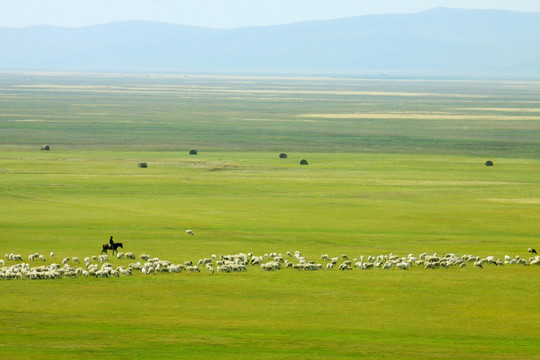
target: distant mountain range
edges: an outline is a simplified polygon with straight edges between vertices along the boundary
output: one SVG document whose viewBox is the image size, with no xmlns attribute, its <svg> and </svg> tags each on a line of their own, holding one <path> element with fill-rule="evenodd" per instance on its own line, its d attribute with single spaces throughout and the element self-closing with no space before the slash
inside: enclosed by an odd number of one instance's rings
<svg viewBox="0 0 540 360">
<path fill-rule="evenodd" d="M 150 22 L 133 21 L 78 28 L 66 28 L 40 25 L 26 28 L 0 28 L 0 70 L 134 71 L 187 72 L 289 72 L 312 73 L 388 72 L 467 73 L 540 73 L 540 12 L 525 13 L 496 10 L 469 10 L 438 8 L 414 14 L 373 15 L 323 21 L 312 21 L 279 26 L 247 27 L 232 29 L 215 29 Z"/>
</svg>

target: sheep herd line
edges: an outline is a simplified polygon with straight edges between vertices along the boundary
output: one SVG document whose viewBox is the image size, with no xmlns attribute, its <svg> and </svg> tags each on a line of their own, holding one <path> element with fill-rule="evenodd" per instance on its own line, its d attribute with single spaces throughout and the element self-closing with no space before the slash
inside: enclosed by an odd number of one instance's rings
<svg viewBox="0 0 540 360">
<path fill-rule="evenodd" d="M 0 259 L 0 280 L 25 279 L 48 279 L 88 277 L 108 278 L 112 277 L 131 276 L 137 273 L 144 275 L 187 272 L 196 273 L 203 271 L 213 274 L 217 272 L 223 273 L 244 272 L 254 268 L 260 271 L 276 271 L 288 269 L 299 271 L 338 270 L 342 271 L 379 269 L 384 270 L 396 269 L 406 270 L 412 267 L 421 267 L 427 269 L 437 269 L 455 267 L 463 268 L 470 264 L 476 268 L 481 269 L 486 266 L 522 265 L 520 266 L 540 265 L 540 256 L 528 250 L 535 255 L 526 259 L 519 256 L 512 257 L 508 255 L 498 259 L 493 256 L 481 257 L 470 255 L 458 256 L 452 253 L 443 255 L 423 253 L 417 256 L 410 254 L 404 258 L 393 254 L 362 256 L 358 258 L 350 258 L 345 254 L 334 257 L 324 254 L 316 261 L 306 259 L 300 252 L 272 253 L 261 255 L 239 253 L 234 255 L 212 255 L 194 262 L 190 260 L 177 264 L 144 254 L 138 256 L 139 262 L 132 252 L 118 253 L 116 257 L 121 261 L 134 261 L 115 267 L 110 263 L 108 255 L 86 257 L 82 261 L 77 257 L 67 257 L 62 259 L 61 264 L 55 263 L 37 265 L 36 262 L 47 262 L 45 255 L 35 253 L 28 256 L 28 262 L 24 262 L 22 256 L 17 254 L 5 254 L 6 260 Z M 54 261 L 54 252 L 50 252 L 50 260 Z M 15 263 L 6 267 L 6 261 Z"/>
</svg>

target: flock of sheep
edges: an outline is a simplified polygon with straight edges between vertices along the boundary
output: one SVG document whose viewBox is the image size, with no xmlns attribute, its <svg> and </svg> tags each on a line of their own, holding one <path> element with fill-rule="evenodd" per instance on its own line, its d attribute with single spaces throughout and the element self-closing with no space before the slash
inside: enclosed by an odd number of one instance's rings
<svg viewBox="0 0 540 360">
<path fill-rule="evenodd" d="M 393 254 L 362 256 L 358 258 L 350 258 L 345 253 L 335 257 L 324 254 L 316 261 L 306 259 L 300 252 L 272 253 L 261 255 L 239 253 L 234 255 L 214 255 L 194 262 L 190 260 L 178 265 L 143 253 L 137 257 L 131 252 L 117 253 L 117 259 L 127 264 L 114 267 L 109 261 L 108 255 L 86 257 L 82 261 L 77 257 L 67 257 L 62 259 L 61 264 L 54 262 L 48 264 L 45 255 L 37 253 L 28 255 L 28 262 L 24 262 L 20 254 L 5 254 L 6 260 L 0 259 L 0 280 L 23 279 L 49 279 L 85 277 L 112 277 L 129 276 L 139 273 L 143 275 L 188 272 L 194 273 L 204 271 L 211 273 L 218 272 L 225 273 L 249 271 L 247 269 L 257 269 L 261 271 L 274 271 L 289 269 L 300 271 L 337 270 L 345 271 L 356 269 L 360 270 L 381 269 L 386 270 L 395 269 L 406 270 L 412 267 L 422 267 L 426 269 L 433 269 L 455 267 L 463 268 L 469 264 L 475 267 L 515 265 L 540 265 L 540 256 L 529 250 L 534 255 L 527 259 L 516 256 L 505 255 L 503 259 L 497 259 L 493 256 L 481 257 L 470 255 L 457 256 L 451 253 L 443 255 L 423 253 L 417 256 L 410 254 L 404 258 Z M 50 260 L 54 261 L 54 253 L 50 252 Z M 14 264 L 6 266 L 6 261 Z"/>
</svg>

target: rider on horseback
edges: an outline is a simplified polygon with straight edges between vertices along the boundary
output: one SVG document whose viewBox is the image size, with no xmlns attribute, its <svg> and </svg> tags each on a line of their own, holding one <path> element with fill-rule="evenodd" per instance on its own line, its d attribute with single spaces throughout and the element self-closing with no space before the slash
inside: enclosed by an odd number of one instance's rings
<svg viewBox="0 0 540 360">
<path fill-rule="evenodd" d="M 114 248 L 114 244 L 115 244 L 113 240 L 113 236 L 111 236 L 109 242 L 109 247 L 112 251 Z"/>
</svg>

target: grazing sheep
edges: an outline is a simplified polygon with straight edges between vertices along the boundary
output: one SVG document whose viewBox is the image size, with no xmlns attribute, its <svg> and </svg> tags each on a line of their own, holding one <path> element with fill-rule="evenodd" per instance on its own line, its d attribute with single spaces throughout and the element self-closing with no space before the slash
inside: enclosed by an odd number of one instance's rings
<svg viewBox="0 0 540 360">
<path fill-rule="evenodd" d="M 50 253 L 50 257 L 53 258 L 54 256 L 54 252 L 51 251 Z"/>
<path fill-rule="evenodd" d="M 194 233 L 191 229 L 187 229 L 186 231 L 186 235 L 192 235 L 193 237 Z"/>
<path fill-rule="evenodd" d="M 124 254 L 123 252 L 119 252 L 118 254 L 117 252 L 117 257 L 118 259 L 122 259 L 124 258 Z"/>
<path fill-rule="evenodd" d="M 397 269 L 407 270 L 410 266 L 410 263 L 406 262 L 400 262 L 402 263 L 398 263 L 396 266 Z"/>
<path fill-rule="evenodd" d="M 28 263 L 19 263 L 5 268 L 5 260 L 0 260 L 0 279 L 8 280 L 15 279 L 46 279 L 88 277 L 96 277 L 107 278 L 132 275 L 132 271 L 139 270 L 144 275 L 155 273 L 178 273 L 184 270 L 191 272 L 201 272 L 199 265 L 204 265 L 205 269 L 212 274 L 216 271 L 227 273 L 248 271 L 246 265 L 258 265 L 262 271 L 275 271 L 283 268 L 310 271 L 323 270 L 324 266 L 312 260 L 306 259 L 299 251 L 295 251 L 296 264 L 284 259 L 281 253 L 271 252 L 258 256 L 251 253 L 240 253 L 232 255 L 220 255 L 215 268 L 212 261 L 218 259 L 214 253 L 208 258 L 201 258 L 196 266 L 189 260 L 182 264 L 173 265 L 168 261 L 142 254 L 140 257 L 146 260 L 143 267 L 140 262 L 130 263 L 128 270 L 121 266 L 115 268 L 108 262 L 108 257 L 104 255 L 91 257 L 102 262 L 101 268 L 97 264 L 93 264 L 90 257 L 84 258 L 86 269 L 82 267 L 74 268 L 68 262 L 81 263 L 77 257 L 67 257 L 62 260 L 62 267 L 55 263 L 33 267 Z M 364 270 L 369 269 L 379 269 L 388 270 L 393 267 L 404 270 L 408 269 L 415 264 L 430 269 L 458 267 L 465 268 L 468 262 L 473 262 L 475 267 L 483 268 L 487 263 L 502 267 L 504 264 L 527 265 L 540 265 L 540 256 L 526 258 L 504 256 L 504 261 L 491 255 L 483 258 L 467 254 L 459 257 L 452 253 L 439 257 L 436 253 L 432 255 L 424 253 L 417 257 L 410 254 L 406 257 L 401 257 L 391 253 L 386 255 L 367 256 L 366 262 L 363 255 L 350 261 L 348 256 L 344 254 L 331 260 L 327 254 L 321 255 L 321 259 L 328 261 L 326 269 L 331 270 L 338 266 L 339 259 L 344 258 L 338 270 L 346 271 L 353 269 L 353 262 L 355 268 Z M 6 259 L 13 261 L 22 261 L 22 256 L 11 253 L 5 255 Z M 37 253 L 29 255 L 29 261 L 34 261 L 37 257 L 45 261 L 45 257 Z M 134 253 L 127 253 L 123 256 L 135 259 Z M 264 263 L 264 257 L 270 260 Z M 122 258 L 121 252 L 116 257 Z M 288 251 L 287 256 L 294 255 Z"/>
<path fill-rule="evenodd" d="M 261 271 L 275 271 L 275 269 L 272 263 L 265 263 L 267 264 L 262 264 L 260 265 Z"/>
<path fill-rule="evenodd" d="M 29 261 L 34 261 L 39 255 L 39 253 L 35 253 L 28 256 Z"/>
<path fill-rule="evenodd" d="M 537 254 L 537 252 L 534 248 L 530 248 L 529 247 L 528 252 L 535 254 Z"/>
</svg>

